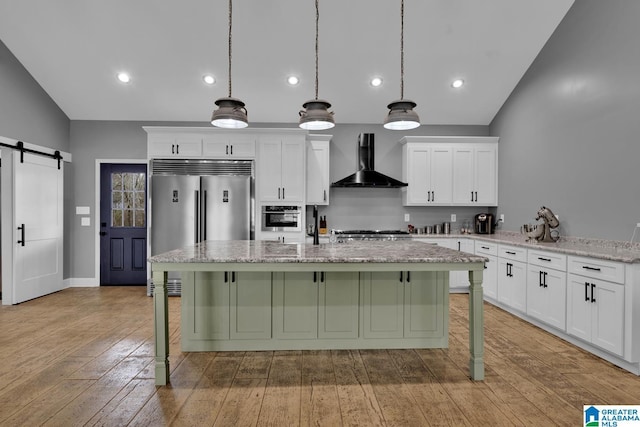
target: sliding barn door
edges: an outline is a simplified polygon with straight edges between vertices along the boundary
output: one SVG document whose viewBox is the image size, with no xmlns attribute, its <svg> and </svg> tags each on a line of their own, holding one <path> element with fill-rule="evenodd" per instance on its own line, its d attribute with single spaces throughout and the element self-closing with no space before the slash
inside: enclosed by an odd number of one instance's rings
<svg viewBox="0 0 640 427">
<path fill-rule="evenodd" d="M 58 161 L 47 157 L 23 153 L 23 163 L 20 159 L 21 153 L 13 152 L 13 163 L 14 175 L 13 184 L 14 208 L 13 297 L 13 305 L 63 289 L 63 161 L 58 168 Z"/>
</svg>

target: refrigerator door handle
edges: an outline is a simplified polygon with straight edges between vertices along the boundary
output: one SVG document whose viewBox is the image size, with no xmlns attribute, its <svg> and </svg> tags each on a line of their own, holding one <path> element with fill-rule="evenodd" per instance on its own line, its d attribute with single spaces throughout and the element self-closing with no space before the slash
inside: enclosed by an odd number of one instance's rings
<svg viewBox="0 0 640 427">
<path fill-rule="evenodd" d="M 200 243 L 199 242 L 199 210 L 200 212 L 199 205 L 199 191 L 195 189 L 195 199 L 194 220 L 194 244 Z"/>
</svg>

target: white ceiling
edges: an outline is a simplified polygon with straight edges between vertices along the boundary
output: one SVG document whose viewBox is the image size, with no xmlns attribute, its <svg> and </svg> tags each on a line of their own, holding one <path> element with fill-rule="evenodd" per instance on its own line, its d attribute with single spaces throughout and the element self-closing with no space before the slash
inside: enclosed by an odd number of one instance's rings
<svg viewBox="0 0 640 427">
<path fill-rule="evenodd" d="M 209 121 L 215 99 L 228 95 L 227 56 L 228 0 L 0 0 L 0 38 L 71 120 Z M 405 0 L 405 99 L 415 100 L 422 124 L 489 124 L 566 13 L 574 0 Z M 251 122 L 296 123 L 302 103 L 315 97 L 314 74 L 315 0 L 236 0 L 233 5 L 233 96 L 246 102 Z M 332 102 L 336 123 L 383 123 L 388 103 L 400 97 L 400 1 L 362 0 L 320 0 L 319 98 Z M 132 82 L 123 86 L 114 77 L 121 69 L 132 73 Z M 217 83 L 209 88 L 201 79 L 206 72 L 216 75 Z M 286 77 L 293 72 L 302 80 L 297 87 L 287 86 Z M 383 87 L 372 88 L 368 80 L 376 74 L 384 79 Z M 454 90 L 449 85 L 455 77 L 467 81 L 462 89 Z"/>
</svg>

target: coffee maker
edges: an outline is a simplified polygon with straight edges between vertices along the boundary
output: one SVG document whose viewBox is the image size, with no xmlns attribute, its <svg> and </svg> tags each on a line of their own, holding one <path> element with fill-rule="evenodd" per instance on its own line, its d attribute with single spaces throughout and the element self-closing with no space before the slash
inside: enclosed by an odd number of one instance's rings
<svg viewBox="0 0 640 427">
<path fill-rule="evenodd" d="M 494 215 L 490 213 L 482 213 L 475 215 L 474 224 L 475 234 L 492 234 L 495 232 L 495 228 Z"/>
</svg>

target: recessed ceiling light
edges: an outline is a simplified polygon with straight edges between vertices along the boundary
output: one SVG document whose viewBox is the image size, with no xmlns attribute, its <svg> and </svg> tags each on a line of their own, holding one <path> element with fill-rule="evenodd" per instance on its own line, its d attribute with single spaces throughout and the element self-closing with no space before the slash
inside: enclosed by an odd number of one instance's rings
<svg viewBox="0 0 640 427">
<path fill-rule="evenodd" d="M 383 81 L 382 78 L 378 77 L 371 78 L 370 85 L 374 87 L 378 87 L 382 85 Z"/>
<path fill-rule="evenodd" d="M 117 74 L 117 76 L 118 80 L 123 83 L 129 83 L 131 80 L 131 78 L 129 74 L 125 72 L 121 72 Z"/>
<path fill-rule="evenodd" d="M 215 84 L 216 81 L 214 76 L 209 74 L 203 76 L 203 80 L 206 84 L 211 85 Z"/>
<path fill-rule="evenodd" d="M 292 75 L 287 78 L 287 83 L 290 85 L 294 86 L 298 84 L 299 82 L 299 78 L 296 76 L 295 76 Z"/>
<path fill-rule="evenodd" d="M 463 86 L 464 84 L 464 80 L 460 79 L 457 79 L 453 81 L 451 85 L 454 88 L 459 88 Z"/>
</svg>

